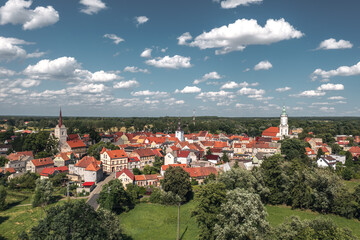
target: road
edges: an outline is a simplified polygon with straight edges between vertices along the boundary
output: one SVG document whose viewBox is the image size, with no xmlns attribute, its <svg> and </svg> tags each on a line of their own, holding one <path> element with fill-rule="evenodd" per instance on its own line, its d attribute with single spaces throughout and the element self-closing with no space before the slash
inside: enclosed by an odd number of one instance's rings
<svg viewBox="0 0 360 240">
<path fill-rule="evenodd" d="M 102 189 L 102 186 L 107 183 L 111 180 L 114 179 L 114 174 L 116 173 L 111 173 L 111 174 L 107 176 L 107 177 L 97 184 L 95 188 L 91 193 L 88 198 L 87 203 L 88 204 L 94 208 L 96 211 L 99 207 L 99 205 L 97 202 L 98 197 L 99 199 L 99 195 Z"/>
</svg>

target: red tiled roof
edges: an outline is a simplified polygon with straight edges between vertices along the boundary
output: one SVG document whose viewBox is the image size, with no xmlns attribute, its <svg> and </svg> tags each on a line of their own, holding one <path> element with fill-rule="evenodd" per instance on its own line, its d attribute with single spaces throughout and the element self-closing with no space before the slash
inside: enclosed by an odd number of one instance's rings
<svg viewBox="0 0 360 240">
<path fill-rule="evenodd" d="M 279 128 L 277 127 L 269 127 L 269 128 L 263 131 L 262 136 L 265 136 L 276 137 L 276 136 L 279 132 Z"/>
<path fill-rule="evenodd" d="M 350 152 L 354 154 L 359 154 L 360 152 L 360 147 L 358 146 L 354 146 L 350 148 L 349 151 Z"/>
<path fill-rule="evenodd" d="M 53 165 L 54 164 L 53 160 L 49 157 L 48 158 L 44 158 L 36 159 L 31 160 L 33 164 L 37 167 L 49 165 Z"/>
<path fill-rule="evenodd" d="M 135 179 L 134 175 L 131 171 L 126 168 L 125 168 L 121 171 L 116 173 L 116 178 L 119 178 L 123 173 L 127 175 L 127 176 L 133 180 Z"/>
<path fill-rule="evenodd" d="M 129 162 L 139 162 L 140 160 L 136 157 L 130 157 L 129 160 Z"/>
<path fill-rule="evenodd" d="M 97 164 L 92 162 L 93 163 L 91 163 L 84 169 L 87 171 L 96 171 L 100 170 L 100 168 Z"/>
<path fill-rule="evenodd" d="M 154 152 L 150 149 L 146 148 L 147 149 L 138 149 L 133 151 L 138 154 L 140 157 L 144 157 L 155 156 Z"/>
<path fill-rule="evenodd" d="M 187 168 L 187 164 L 170 164 L 168 165 L 162 165 L 162 167 L 161 167 L 163 171 L 165 171 L 171 166 L 172 167 L 176 167 Z"/>
<path fill-rule="evenodd" d="M 242 144 L 240 143 L 234 143 L 234 148 L 241 148 L 242 146 Z"/>
<path fill-rule="evenodd" d="M 162 150 L 160 149 L 152 149 L 152 150 L 156 156 L 161 157 L 163 157 L 163 155 L 160 151 Z"/>
<path fill-rule="evenodd" d="M 179 157 L 182 158 L 187 158 L 190 153 L 190 151 L 178 151 L 177 154 L 178 159 Z"/>
<path fill-rule="evenodd" d="M 53 168 L 44 168 L 40 174 L 42 176 L 47 176 L 51 175 L 55 173 L 55 171 L 59 171 L 57 169 Z"/>
<path fill-rule="evenodd" d="M 207 155 L 206 158 L 208 160 L 217 160 L 215 161 L 219 160 L 219 156 L 217 155 Z"/>
<path fill-rule="evenodd" d="M 83 187 L 90 187 L 94 185 L 96 183 L 94 182 L 84 182 L 83 185 Z"/>
<path fill-rule="evenodd" d="M 86 168 L 85 169 L 92 163 L 96 164 L 94 165 L 99 165 L 98 161 L 93 157 L 87 156 L 83 157 L 78 163 L 75 164 L 76 167 Z M 92 168 L 91 166 L 90 168 Z M 96 167 L 95 168 L 96 170 Z"/>
<path fill-rule="evenodd" d="M 70 147 L 71 148 L 85 148 L 86 146 L 83 141 L 79 140 L 69 140 L 71 141 L 67 141 L 67 143 Z"/>
<path fill-rule="evenodd" d="M 67 137 L 68 140 L 80 140 L 80 138 L 78 134 L 69 134 Z"/>
<path fill-rule="evenodd" d="M 25 156 L 29 156 L 33 158 L 33 152 L 31 151 L 25 151 L 21 152 L 11 153 L 11 154 L 7 156 L 7 159 L 11 161 L 15 161 L 19 160 L 20 157 Z"/>
<path fill-rule="evenodd" d="M 105 152 L 109 155 L 110 159 L 122 158 L 127 157 L 127 156 L 126 152 L 122 149 L 118 150 L 114 150 L 108 151 Z"/>
<path fill-rule="evenodd" d="M 16 172 L 14 168 L 5 168 L 4 171 L 4 173 L 7 173 L 8 172 L 12 174 Z M 0 170 L 2 170 L 1 167 Z"/>
<path fill-rule="evenodd" d="M 63 152 L 61 153 L 60 153 L 54 157 L 58 157 L 61 158 L 65 161 L 67 161 L 71 159 L 68 157 L 68 153 L 64 152 Z"/>
<path fill-rule="evenodd" d="M 146 180 L 145 175 L 135 175 L 135 181 L 145 181 Z"/>
<path fill-rule="evenodd" d="M 189 176 L 193 178 L 200 177 L 205 177 L 211 174 L 212 173 L 216 175 L 217 175 L 217 171 L 216 168 L 212 167 L 196 167 L 192 168 L 189 168 L 183 169 L 191 175 Z"/>
</svg>

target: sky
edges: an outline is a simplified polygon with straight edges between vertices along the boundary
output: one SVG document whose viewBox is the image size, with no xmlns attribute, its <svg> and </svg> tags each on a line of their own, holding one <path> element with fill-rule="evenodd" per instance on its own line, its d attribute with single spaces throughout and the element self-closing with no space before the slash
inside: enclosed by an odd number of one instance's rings
<svg viewBox="0 0 360 240">
<path fill-rule="evenodd" d="M 194 111 L 197 116 L 249 117 L 275 117 L 281 115 L 281 108 L 285 105 L 289 116 L 360 116 L 359 98 L 360 82 L 360 34 L 358 30 L 360 2 L 356 0 L 295 0 L 186 0 L 180 1 L 158 0 L 36 0 L 32 1 L 18 0 L 1 0 L 0 8 L 0 115 L 26 115 L 57 116 L 61 107 L 63 116 L 145 117 L 170 116 L 192 116 Z"/>
</svg>

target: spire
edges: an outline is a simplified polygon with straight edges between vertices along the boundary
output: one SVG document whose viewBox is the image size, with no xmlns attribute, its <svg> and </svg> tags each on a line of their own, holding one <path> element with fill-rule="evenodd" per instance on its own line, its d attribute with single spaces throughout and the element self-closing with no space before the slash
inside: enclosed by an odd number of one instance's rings
<svg viewBox="0 0 360 240">
<path fill-rule="evenodd" d="M 177 131 L 181 131 L 181 120 L 179 116 L 178 122 L 178 126 Z"/>
<path fill-rule="evenodd" d="M 62 115 L 61 108 L 60 106 L 60 110 L 59 123 L 59 127 L 63 126 L 62 125 Z"/>
<path fill-rule="evenodd" d="M 282 111 L 282 115 L 288 115 L 286 113 L 286 109 L 284 105 Z"/>
</svg>

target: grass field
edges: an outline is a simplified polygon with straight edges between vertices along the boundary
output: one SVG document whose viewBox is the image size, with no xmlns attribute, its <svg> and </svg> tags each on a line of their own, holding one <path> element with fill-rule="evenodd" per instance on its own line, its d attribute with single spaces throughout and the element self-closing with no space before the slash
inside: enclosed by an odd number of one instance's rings
<svg viewBox="0 0 360 240">
<path fill-rule="evenodd" d="M 131 236 L 135 240 L 147 239 L 150 240 L 172 239 L 176 238 L 177 211 L 177 207 L 156 205 L 158 204 L 141 203 L 128 213 L 124 213 L 120 215 L 121 225 L 127 235 Z M 284 206 L 266 206 L 268 213 L 268 220 L 272 226 L 276 226 L 282 223 L 288 217 L 292 215 L 296 215 L 303 219 L 313 219 L 323 215 L 310 211 L 292 210 L 291 208 Z M 186 204 L 181 207 L 181 230 L 180 232 L 183 236 L 182 240 L 189 239 L 196 239 L 198 234 L 198 229 L 194 218 L 191 218 L 191 210 L 195 207 L 195 203 L 193 201 L 187 204 Z M 334 221 L 337 226 L 342 227 L 346 227 L 353 231 L 354 234 L 360 238 L 360 222 L 357 220 L 352 220 L 333 215 L 327 215 L 324 217 L 328 217 Z"/>
<path fill-rule="evenodd" d="M 342 181 L 342 182 L 351 193 L 353 193 L 354 192 L 356 187 L 360 184 L 360 179 L 353 179 L 349 181 L 343 180 Z"/>
</svg>

